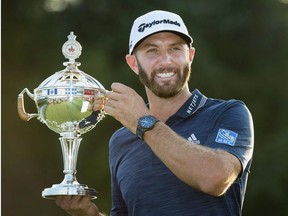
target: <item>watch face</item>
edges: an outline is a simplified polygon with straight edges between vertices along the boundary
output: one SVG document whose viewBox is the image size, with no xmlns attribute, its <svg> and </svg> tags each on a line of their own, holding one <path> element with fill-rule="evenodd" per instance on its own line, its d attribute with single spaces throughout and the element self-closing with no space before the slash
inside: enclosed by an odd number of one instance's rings
<svg viewBox="0 0 288 216">
<path fill-rule="evenodd" d="M 149 128 L 155 124 L 155 118 L 151 116 L 147 116 L 143 117 L 141 120 L 140 118 L 140 123 L 141 127 L 145 128 Z"/>
</svg>

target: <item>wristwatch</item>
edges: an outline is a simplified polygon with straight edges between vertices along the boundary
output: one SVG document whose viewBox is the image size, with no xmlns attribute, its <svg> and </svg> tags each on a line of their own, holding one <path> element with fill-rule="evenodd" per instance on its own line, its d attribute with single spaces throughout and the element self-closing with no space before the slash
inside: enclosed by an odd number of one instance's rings
<svg viewBox="0 0 288 216">
<path fill-rule="evenodd" d="M 144 133 L 147 131 L 151 130 L 159 120 L 155 117 L 151 115 L 145 115 L 147 116 L 140 117 L 138 121 L 138 125 L 137 127 L 136 134 L 139 138 L 143 140 Z"/>
</svg>

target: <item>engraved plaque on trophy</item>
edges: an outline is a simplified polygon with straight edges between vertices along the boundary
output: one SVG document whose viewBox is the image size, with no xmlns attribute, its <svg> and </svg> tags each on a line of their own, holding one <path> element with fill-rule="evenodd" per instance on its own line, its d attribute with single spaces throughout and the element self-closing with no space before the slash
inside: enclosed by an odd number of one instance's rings
<svg viewBox="0 0 288 216">
<path fill-rule="evenodd" d="M 47 188 L 42 191 L 42 197 L 52 199 L 59 195 L 88 195 L 96 199 L 96 190 L 78 182 L 76 178 L 76 168 L 78 152 L 81 140 L 81 135 L 93 129 L 99 121 L 101 121 L 106 114 L 102 111 L 92 111 L 93 103 L 98 99 L 105 98 L 106 91 L 102 84 L 91 76 L 78 69 L 80 63 L 75 61 L 81 54 L 82 48 L 79 42 L 76 41 L 76 36 L 71 32 L 62 48 L 62 54 L 70 61 L 62 63 L 66 68 L 53 74 L 42 82 L 32 93 L 26 88 L 18 95 L 17 107 L 19 116 L 22 120 L 28 121 L 32 118 L 36 117 L 40 122 L 45 123 L 47 127 L 60 135 L 60 140 L 63 157 L 64 169 L 64 178 L 62 182 L 58 184 L 54 184 L 51 188 Z M 35 102 L 38 113 L 26 113 L 24 106 L 24 96 L 25 92 Z"/>
</svg>

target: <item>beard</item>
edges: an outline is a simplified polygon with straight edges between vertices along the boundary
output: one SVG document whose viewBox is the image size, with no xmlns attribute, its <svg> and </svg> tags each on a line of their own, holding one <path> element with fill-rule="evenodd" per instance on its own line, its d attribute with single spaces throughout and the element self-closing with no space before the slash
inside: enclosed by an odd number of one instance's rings
<svg viewBox="0 0 288 216">
<path fill-rule="evenodd" d="M 190 78 L 191 70 L 189 65 L 188 62 L 186 64 L 183 69 L 182 74 L 179 68 L 172 67 L 162 68 L 155 70 L 152 71 L 150 79 L 147 75 L 147 72 L 145 71 L 141 65 L 138 60 L 137 60 L 139 72 L 139 78 L 141 83 L 149 89 L 157 96 L 161 98 L 171 98 L 175 96 L 180 92 L 181 92 L 184 87 L 189 80 Z M 165 85 L 160 85 L 156 82 L 155 78 L 158 72 L 163 72 L 165 71 L 168 72 L 175 72 L 176 80 L 176 82 L 172 83 L 168 81 Z"/>
</svg>

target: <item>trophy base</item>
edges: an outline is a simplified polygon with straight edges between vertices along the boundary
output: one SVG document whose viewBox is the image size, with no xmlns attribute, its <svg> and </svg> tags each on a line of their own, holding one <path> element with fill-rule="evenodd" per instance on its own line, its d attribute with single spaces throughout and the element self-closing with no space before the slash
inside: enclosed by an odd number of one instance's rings
<svg viewBox="0 0 288 216">
<path fill-rule="evenodd" d="M 78 185 L 70 184 L 55 184 L 50 188 L 45 188 L 42 192 L 42 197 L 48 199 L 54 199 L 57 197 L 55 196 L 64 195 L 72 195 L 87 196 L 91 196 L 91 199 L 95 199 L 97 198 L 97 194 L 96 190 L 92 188 L 88 188 L 88 186 L 83 184 L 76 184 Z"/>
</svg>

